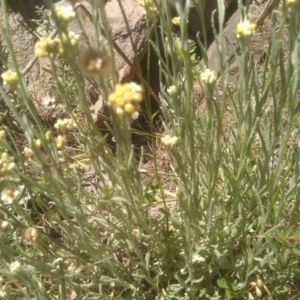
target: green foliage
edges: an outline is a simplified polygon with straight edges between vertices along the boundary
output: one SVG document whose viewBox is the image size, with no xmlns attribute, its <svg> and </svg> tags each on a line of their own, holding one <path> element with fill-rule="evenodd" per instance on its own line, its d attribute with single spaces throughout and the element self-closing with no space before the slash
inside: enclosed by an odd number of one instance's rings
<svg viewBox="0 0 300 300">
<path fill-rule="evenodd" d="M 300 198 L 299 131 L 300 103 L 299 99 L 300 53 L 299 47 L 300 11 L 283 4 L 281 16 L 279 10 L 273 12 L 269 46 L 262 70 L 257 69 L 246 40 L 240 42 L 241 51 L 236 86 L 232 87 L 228 75 L 228 61 L 221 66 L 220 77 L 210 81 L 201 79 L 200 74 L 201 67 L 195 54 L 196 47 L 204 50 L 204 45 L 190 44 L 183 21 L 179 39 L 171 40 L 171 17 L 164 3 L 155 2 L 161 22 L 155 31 L 156 41 L 167 41 L 162 48 L 149 40 L 149 45 L 159 57 L 161 88 L 160 94 L 163 134 L 170 136 L 162 142 L 158 137 L 162 135 L 154 126 L 145 136 L 150 142 L 147 166 L 151 165 L 150 169 L 144 166 L 144 148 L 137 154 L 131 140 L 132 122 L 127 117 L 122 118 L 111 109 L 111 123 L 105 125 L 111 139 L 101 133 L 94 122 L 86 95 L 89 87 L 78 70 L 77 60 L 68 50 L 63 58 L 49 58 L 49 71 L 54 78 L 50 82 L 53 94 L 63 109 L 62 116 L 75 125 L 70 128 L 54 128 L 48 133 L 31 98 L 17 63 L 6 17 L 2 29 L 8 46 L 0 45 L 2 72 L 7 68 L 3 47 L 6 47 L 19 77 L 19 84 L 15 94 L 25 108 L 21 111 L 1 85 L 0 92 L 7 110 L 13 116 L 14 124 L 0 124 L 5 132 L 0 133 L 1 198 L 0 233 L 1 292 L 8 299 L 255 299 L 292 299 L 299 294 L 299 216 Z M 94 78 L 106 99 L 115 90 L 109 74 Z M 194 88 L 196 82 L 201 84 L 204 94 L 205 112 L 199 111 L 199 98 Z M 48 33 L 49 18 L 40 10 L 41 19 L 35 22 Z M 177 2 L 176 10 L 186 19 L 188 11 Z M 6 2 L 1 0 L 2 9 L 6 12 Z M 147 87 L 144 101 L 149 102 Z M 173 85 L 177 88 L 171 92 L 166 91 Z M 99 15 L 103 14 L 100 1 Z M 224 52 L 220 43 L 219 54 Z M 96 40 L 103 41 L 99 35 Z"/>
</svg>

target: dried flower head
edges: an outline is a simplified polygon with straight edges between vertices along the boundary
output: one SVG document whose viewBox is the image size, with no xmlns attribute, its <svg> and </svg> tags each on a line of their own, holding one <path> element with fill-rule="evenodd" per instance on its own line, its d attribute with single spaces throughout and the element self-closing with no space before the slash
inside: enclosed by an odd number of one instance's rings
<svg viewBox="0 0 300 300">
<path fill-rule="evenodd" d="M 211 85 L 215 83 L 216 79 L 216 77 L 214 71 L 210 70 L 211 69 L 206 69 L 205 71 L 200 74 L 200 79 L 203 83 Z"/>
<path fill-rule="evenodd" d="M 2 201 L 4 205 L 11 205 L 14 201 L 20 194 L 20 192 L 11 188 L 4 188 L 1 193 L 1 201 Z"/>
<path fill-rule="evenodd" d="M 139 85 L 134 82 L 130 82 L 132 83 L 118 84 L 115 87 L 115 91 L 109 95 L 108 100 L 108 105 L 113 108 L 117 115 L 121 117 L 124 115 L 128 116 L 132 118 L 136 118 L 136 113 L 138 113 L 140 109 L 140 103 L 143 99 L 143 88 Z"/>
<path fill-rule="evenodd" d="M 237 38 L 241 40 L 248 40 L 253 37 L 254 33 L 255 35 L 256 24 L 252 23 L 251 23 L 247 20 L 243 22 L 238 24 L 237 29 Z"/>
<path fill-rule="evenodd" d="M 16 87 L 17 86 L 19 81 L 18 80 L 17 73 L 14 71 L 10 69 L 7 70 L 7 71 L 1 74 L 2 79 L 3 81 L 3 85 L 8 87 L 12 89 Z"/>
<path fill-rule="evenodd" d="M 36 228 L 33 227 L 25 229 L 22 233 L 22 238 L 25 244 L 31 245 L 32 244 L 35 242 L 38 236 L 38 232 Z"/>
<path fill-rule="evenodd" d="M 90 48 L 82 53 L 80 58 L 79 60 L 79 64 L 80 68 L 85 76 L 90 77 L 98 76 L 102 75 L 111 71 L 110 59 L 107 53 L 96 49 Z"/>
</svg>

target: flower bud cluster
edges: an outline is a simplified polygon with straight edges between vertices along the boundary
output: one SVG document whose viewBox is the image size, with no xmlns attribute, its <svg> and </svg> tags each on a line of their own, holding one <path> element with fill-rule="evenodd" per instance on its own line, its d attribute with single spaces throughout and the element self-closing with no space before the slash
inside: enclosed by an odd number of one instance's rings
<svg viewBox="0 0 300 300">
<path fill-rule="evenodd" d="M 60 135 L 58 135 L 57 138 L 55 138 L 56 147 L 59 149 L 62 149 L 64 146 L 66 142 L 66 140 L 64 136 Z"/>
<path fill-rule="evenodd" d="M 247 20 L 242 23 L 239 23 L 237 27 L 237 38 L 240 40 L 246 40 L 246 41 L 253 37 L 254 33 L 255 35 L 256 24 L 252 23 L 251 23 Z"/>
<path fill-rule="evenodd" d="M 200 79 L 203 83 L 212 85 L 211 84 L 215 83 L 216 79 L 216 77 L 214 71 L 210 70 L 211 69 L 206 69 L 205 71 L 200 74 Z"/>
<path fill-rule="evenodd" d="M 64 6 L 54 5 L 54 9 L 53 7 L 55 18 L 52 11 L 49 12 L 49 17 L 55 19 L 60 22 L 60 24 L 66 25 L 70 22 L 75 19 L 76 15 L 76 13 L 72 6 L 70 5 Z"/>
<path fill-rule="evenodd" d="M 179 138 L 175 136 L 171 136 L 167 134 L 168 135 L 166 135 L 163 137 L 161 139 L 162 144 L 169 147 L 173 147 L 179 140 Z"/>
<path fill-rule="evenodd" d="M 8 87 L 11 88 L 11 89 L 16 87 L 18 83 L 18 79 L 17 74 L 16 72 L 10 69 L 7 70 L 7 71 L 1 74 L 2 79 L 3 81 L 3 85 Z"/>
<path fill-rule="evenodd" d="M 57 39 L 47 38 L 41 38 L 35 45 L 35 55 L 40 58 L 47 57 L 51 58 L 55 58 L 59 52 L 59 41 L 58 43 Z"/>
<path fill-rule="evenodd" d="M 179 26 L 180 24 L 180 17 L 174 17 L 172 20 L 173 25 Z"/>
<path fill-rule="evenodd" d="M 167 89 L 167 93 L 172 96 L 173 95 L 177 95 L 175 94 L 179 91 L 178 90 L 177 86 L 173 85 L 172 85 L 168 88 Z"/>
<path fill-rule="evenodd" d="M 156 5 L 155 4 L 153 0 L 139 0 L 139 5 L 143 7 L 144 9 L 145 7 L 145 11 L 149 12 L 151 15 L 155 15 L 156 14 L 158 10 Z"/>
<path fill-rule="evenodd" d="M 136 118 L 140 109 L 140 103 L 143 99 L 143 88 L 139 85 L 134 82 L 130 82 L 132 83 L 117 84 L 114 92 L 109 95 L 108 100 L 108 105 L 113 108 L 116 113 L 119 117 L 126 115 L 132 118 Z"/>
<path fill-rule="evenodd" d="M 79 35 L 78 35 L 73 32 L 69 32 L 67 37 L 66 34 L 62 34 L 61 37 L 55 37 L 54 39 L 47 37 L 49 38 L 41 38 L 35 45 L 35 55 L 40 58 L 47 57 L 54 59 L 59 53 L 59 55 L 63 55 L 65 54 L 65 50 L 70 44 L 73 48 L 77 46 L 79 42 Z M 68 46 L 68 42 L 69 40 L 69 44 Z"/>
<path fill-rule="evenodd" d="M 76 122 L 75 124 L 74 120 L 65 118 L 66 119 L 61 119 L 57 120 L 57 121 L 54 126 L 56 129 L 63 130 L 71 130 L 75 128 L 76 126 Z"/>
</svg>

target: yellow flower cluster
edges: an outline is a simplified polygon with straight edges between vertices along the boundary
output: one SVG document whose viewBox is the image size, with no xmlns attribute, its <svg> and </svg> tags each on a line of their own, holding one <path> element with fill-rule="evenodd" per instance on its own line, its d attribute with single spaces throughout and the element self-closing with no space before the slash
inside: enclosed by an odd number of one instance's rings
<svg viewBox="0 0 300 300">
<path fill-rule="evenodd" d="M 66 25 L 70 22 L 75 19 L 76 15 L 76 13 L 72 6 L 70 5 L 64 6 L 54 5 L 54 11 L 55 17 L 60 23 L 60 25 Z M 49 16 L 53 18 L 53 15 L 51 11 L 49 14 Z"/>
<path fill-rule="evenodd" d="M 143 99 L 143 88 L 139 85 L 134 82 L 130 82 L 132 83 L 117 84 L 114 92 L 109 95 L 108 100 L 108 105 L 113 108 L 117 115 L 121 117 L 125 115 L 130 117 L 134 119 L 138 116 L 138 113 L 140 109 L 140 103 Z"/>
<path fill-rule="evenodd" d="M 181 25 L 180 24 L 180 17 L 175 17 L 172 19 L 172 23 L 177 26 Z"/>
<path fill-rule="evenodd" d="M 12 170 L 13 170 L 15 166 L 14 160 L 11 156 L 10 158 L 6 152 L 5 152 L 1 154 L 0 163 L 0 175 L 4 175 L 8 173 Z"/>
<path fill-rule="evenodd" d="M 205 71 L 200 74 L 200 80 L 206 84 L 211 84 L 215 83 L 216 79 L 215 73 L 211 70 L 210 69 L 206 69 Z"/>
<path fill-rule="evenodd" d="M 252 23 L 251 23 L 247 20 L 242 23 L 239 23 L 237 27 L 237 38 L 241 40 L 248 40 L 253 37 L 254 33 L 255 35 L 256 24 Z"/>
<path fill-rule="evenodd" d="M 58 40 L 59 44 L 59 53 L 60 55 L 64 55 L 65 54 L 65 50 L 68 44 L 68 40 L 70 42 L 71 46 L 75 47 L 78 45 L 79 41 L 80 38 L 78 34 L 76 34 L 73 32 L 68 32 L 68 36 L 65 36 L 67 35 L 63 33 L 61 36 L 61 38 L 55 38 Z"/>
<path fill-rule="evenodd" d="M 163 137 L 161 139 L 162 144 L 166 146 L 173 147 L 179 140 L 179 138 L 175 136 L 171 136 L 167 134 L 168 135 L 166 135 Z"/>
<path fill-rule="evenodd" d="M 179 91 L 178 90 L 177 86 L 173 85 L 172 85 L 168 88 L 167 89 L 168 94 L 172 96 L 173 95 L 177 95 L 175 94 Z"/>
<path fill-rule="evenodd" d="M 74 47 L 78 45 L 79 41 L 79 35 L 78 35 L 73 32 L 69 32 L 67 37 L 64 33 L 60 36 L 62 37 L 55 37 L 54 39 L 47 37 L 49 38 L 41 38 L 40 41 L 35 44 L 35 54 L 36 56 L 41 58 L 45 57 L 54 58 L 59 54 L 59 55 L 63 55 L 65 54 L 65 50 L 68 44 L 68 40 L 72 47 Z"/>
<path fill-rule="evenodd" d="M 3 80 L 3 85 L 8 87 L 11 88 L 15 88 L 17 86 L 18 82 L 18 80 L 17 73 L 13 71 L 10 69 L 7 70 L 7 71 L 1 74 L 1 76 Z"/>
<path fill-rule="evenodd" d="M 41 38 L 35 45 L 35 54 L 36 56 L 41 58 L 44 57 L 55 58 L 56 56 L 59 52 L 59 44 L 57 40 L 56 39 L 46 38 Z"/>
<path fill-rule="evenodd" d="M 63 148 L 66 142 L 66 140 L 64 136 L 60 135 L 58 135 L 57 138 L 55 138 L 56 147 L 59 149 Z"/>
<path fill-rule="evenodd" d="M 76 127 L 76 123 L 71 119 L 64 118 L 66 119 L 61 119 L 57 120 L 57 121 L 54 126 L 56 129 L 63 130 L 71 130 L 75 128 Z"/>
<path fill-rule="evenodd" d="M 158 10 L 157 11 L 157 6 L 155 4 L 153 0 L 139 0 L 138 4 L 146 9 L 144 10 L 148 12 L 152 15 L 155 15 L 156 14 Z"/>
</svg>

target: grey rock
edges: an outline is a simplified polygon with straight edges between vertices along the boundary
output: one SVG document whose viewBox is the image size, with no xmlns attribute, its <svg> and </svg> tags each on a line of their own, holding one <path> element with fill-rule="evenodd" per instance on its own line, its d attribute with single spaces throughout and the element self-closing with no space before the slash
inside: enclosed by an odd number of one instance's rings
<svg viewBox="0 0 300 300">
<path fill-rule="evenodd" d="M 216 13 L 214 16 L 214 21 L 217 22 L 217 16 L 218 0 L 195 0 L 191 2 L 189 10 L 189 17 L 188 28 L 192 33 L 197 34 L 199 33 L 199 36 L 202 37 L 210 31 L 212 27 L 212 14 L 216 9 Z M 237 0 L 224 0 L 225 11 L 226 10 Z M 171 4 L 173 13 L 173 15 L 177 15 L 175 0 L 170 0 Z M 205 30 L 202 25 L 200 14 L 202 14 L 204 22 Z M 181 0 L 182 6 L 184 6 L 186 2 L 185 0 Z"/>
</svg>

